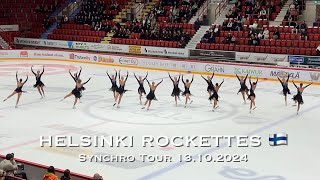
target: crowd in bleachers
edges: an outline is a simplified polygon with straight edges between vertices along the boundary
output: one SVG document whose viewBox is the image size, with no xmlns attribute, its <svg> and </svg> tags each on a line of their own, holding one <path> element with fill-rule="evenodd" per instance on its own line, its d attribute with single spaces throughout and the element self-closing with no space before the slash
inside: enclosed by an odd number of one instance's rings
<svg viewBox="0 0 320 180">
<path fill-rule="evenodd" d="M 15 160 L 14 155 L 15 154 L 11 153 L 6 155 L 5 159 L 0 162 L 0 180 L 26 180 L 28 179 L 27 175 L 24 171 L 23 173 L 24 168 L 23 164 L 18 164 Z M 43 176 L 42 180 L 71 180 L 71 173 L 69 169 L 66 169 L 61 177 L 56 176 L 56 171 L 54 167 L 50 165 L 47 169 L 47 171 Z M 92 179 L 95 180 L 103 180 L 103 177 L 97 173 L 93 175 Z"/>
</svg>

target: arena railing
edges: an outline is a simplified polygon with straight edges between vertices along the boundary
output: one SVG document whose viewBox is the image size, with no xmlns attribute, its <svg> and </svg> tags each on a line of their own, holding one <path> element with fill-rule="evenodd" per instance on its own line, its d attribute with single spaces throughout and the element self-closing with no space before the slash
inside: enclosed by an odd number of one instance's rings
<svg viewBox="0 0 320 180">
<path fill-rule="evenodd" d="M 203 16 L 206 15 L 207 15 L 207 11 L 209 6 L 211 2 L 211 0 L 206 0 L 201 6 L 197 12 L 196 14 L 197 18 L 201 21 L 203 20 Z"/>
<path fill-rule="evenodd" d="M 24 171 L 27 175 L 28 179 L 38 179 L 36 180 L 42 179 L 47 170 L 48 166 L 32 162 L 16 158 L 15 157 L 15 161 L 20 164 L 24 164 L 24 168 L 23 173 Z M 71 175 L 72 180 L 90 180 L 93 178 L 88 176 L 72 172 Z M 55 168 L 56 173 L 55 174 L 60 178 L 63 174 L 64 170 L 57 168 Z M 4 155 L 0 155 L 0 161 L 1 161 L 6 158 L 5 157 Z M 9 177 L 12 178 L 9 180 L 21 180 L 21 179 L 13 177 Z M 54 166 L 54 163 L 51 164 Z"/>
<path fill-rule="evenodd" d="M 229 0 L 221 0 L 221 1 L 218 5 L 215 10 L 215 18 L 216 18 L 221 15 L 222 11 L 226 8 L 229 3 Z"/>
</svg>

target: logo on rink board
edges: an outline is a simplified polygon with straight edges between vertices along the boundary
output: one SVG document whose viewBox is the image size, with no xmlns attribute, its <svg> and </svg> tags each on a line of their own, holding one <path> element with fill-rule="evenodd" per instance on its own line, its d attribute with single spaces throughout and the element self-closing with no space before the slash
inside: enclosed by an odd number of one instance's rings
<svg viewBox="0 0 320 180">
<path fill-rule="evenodd" d="M 298 72 L 288 72 L 280 70 L 276 71 L 271 71 L 270 73 L 270 77 L 276 77 L 285 78 L 289 75 L 290 78 L 295 79 L 299 79 L 300 77 L 300 73 Z"/>
<path fill-rule="evenodd" d="M 209 64 L 205 65 L 205 71 L 208 72 L 213 72 L 224 73 L 225 71 L 224 67 L 222 66 L 212 64 Z"/>
<path fill-rule="evenodd" d="M 248 74 L 250 76 L 262 76 L 262 70 L 251 69 L 245 68 L 234 67 L 234 72 L 235 74 L 244 75 Z"/>
<path fill-rule="evenodd" d="M 319 81 L 320 75 L 320 73 L 314 72 L 310 72 L 310 77 L 312 81 Z"/>
<path fill-rule="evenodd" d="M 138 59 L 134 59 L 122 57 L 119 59 L 119 63 L 121 64 L 130 65 L 138 65 Z"/>
<path fill-rule="evenodd" d="M 20 57 L 28 57 L 28 51 L 21 51 L 20 53 Z"/>
</svg>

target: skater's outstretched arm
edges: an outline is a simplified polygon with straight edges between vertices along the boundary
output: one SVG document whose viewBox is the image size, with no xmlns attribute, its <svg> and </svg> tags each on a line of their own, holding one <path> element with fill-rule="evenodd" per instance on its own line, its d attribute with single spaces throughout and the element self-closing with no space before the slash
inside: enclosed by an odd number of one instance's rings
<svg viewBox="0 0 320 180">
<path fill-rule="evenodd" d="M 160 85 L 163 81 L 163 79 L 156 85 L 157 88 L 159 84 Z"/>
<path fill-rule="evenodd" d="M 307 85 L 303 88 L 306 88 L 314 83 L 311 83 Z"/>
<path fill-rule="evenodd" d="M 244 80 L 245 83 L 248 76 L 248 74 L 247 74 Z M 250 75 L 250 77 L 251 77 L 251 76 Z"/>
<path fill-rule="evenodd" d="M 280 83 L 282 84 L 283 83 L 281 79 L 278 77 L 277 77 Z"/>
<path fill-rule="evenodd" d="M 259 79 L 257 77 L 256 84 L 257 84 Z"/>
<path fill-rule="evenodd" d="M 16 71 L 16 81 L 19 82 L 18 77 L 18 71 Z"/>
<path fill-rule="evenodd" d="M 148 71 L 144 79 L 143 80 L 143 81 L 146 80 L 147 76 L 148 77 Z"/>
<path fill-rule="evenodd" d="M 77 76 L 79 79 L 82 71 L 82 67 L 80 65 L 80 70 L 78 74 L 77 75 Z"/>
<path fill-rule="evenodd" d="M 150 88 L 151 86 L 151 85 L 149 81 L 148 80 L 147 78 L 146 80 L 148 84 Z"/>
<path fill-rule="evenodd" d="M 135 72 L 134 75 L 135 78 L 138 82 L 139 84 L 139 79 L 137 78 Z"/>
<path fill-rule="evenodd" d="M 28 74 L 26 80 L 22 83 L 25 84 L 28 80 Z"/>
<path fill-rule="evenodd" d="M 215 73 L 213 71 L 211 78 L 212 79 L 213 78 Z"/>
<path fill-rule="evenodd" d="M 117 77 L 117 72 L 114 68 L 115 74 L 115 80 Z M 119 72 L 120 72 L 120 71 L 119 70 Z"/>
<path fill-rule="evenodd" d="M 208 84 L 208 80 L 204 77 L 201 75 L 201 76 Z"/>
<path fill-rule="evenodd" d="M 219 89 L 224 82 L 224 78 L 223 81 L 219 84 L 218 88 L 219 86 Z"/>
<path fill-rule="evenodd" d="M 128 72 L 127 70 L 127 76 L 126 74 L 125 83 L 127 81 L 129 73 Z"/>
<path fill-rule="evenodd" d="M 183 76 L 184 78 L 184 76 L 182 74 L 182 81 L 184 85 L 185 83 Z"/>
<path fill-rule="evenodd" d="M 190 83 L 191 84 L 192 83 L 194 79 L 194 75 L 193 74 L 192 79 Z"/>
<path fill-rule="evenodd" d="M 240 81 L 240 79 L 238 75 L 236 74 L 237 79 Z"/>
<path fill-rule="evenodd" d="M 90 81 L 91 79 L 91 77 L 85 82 L 81 84 L 84 85 Z"/>
<path fill-rule="evenodd" d="M 72 75 L 71 70 L 69 68 L 69 73 L 71 77 L 72 77 L 75 82 L 76 82 L 76 78 Z"/>
<path fill-rule="evenodd" d="M 108 73 L 108 71 L 106 72 L 108 77 L 109 77 L 110 81 L 112 81 L 112 79 Z"/>
<path fill-rule="evenodd" d="M 249 82 L 252 87 L 251 77 L 250 75 L 249 80 Z"/>
<path fill-rule="evenodd" d="M 174 81 L 171 76 L 170 73 L 168 73 L 169 77 L 170 78 L 173 83 Z"/>
<path fill-rule="evenodd" d="M 33 66 L 31 66 L 31 70 L 34 75 L 36 76 L 36 74 L 33 70 Z"/>
<path fill-rule="evenodd" d="M 181 74 L 179 74 L 178 83 L 180 80 Z"/>
<path fill-rule="evenodd" d="M 44 71 L 44 67 L 43 65 L 43 69 L 40 75 L 40 77 L 43 75 Z"/>
<path fill-rule="evenodd" d="M 119 74 L 118 75 L 120 81 L 120 75 L 121 77 L 120 69 L 119 71 Z"/>
<path fill-rule="evenodd" d="M 298 87 L 293 80 L 294 87 L 295 86 L 298 90 Z"/>
<path fill-rule="evenodd" d="M 285 82 L 288 82 L 290 77 L 290 74 L 288 74 L 287 81 Z"/>
</svg>

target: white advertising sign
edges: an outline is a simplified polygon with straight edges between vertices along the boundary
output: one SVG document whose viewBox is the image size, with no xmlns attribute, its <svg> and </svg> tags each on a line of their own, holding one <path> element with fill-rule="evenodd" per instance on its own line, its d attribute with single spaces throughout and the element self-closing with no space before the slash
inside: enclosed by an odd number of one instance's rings
<svg viewBox="0 0 320 180">
<path fill-rule="evenodd" d="M 259 63 L 277 64 L 280 62 L 288 62 L 288 57 L 287 55 L 275 54 L 254 53 L 246 52 L 236 52 L 236 61 L 250 62 Z"/>
<path fill-rule="evenodd" d="M 290 79 L 298 81 L 316 82 L 320 83 L 320 70 L 301 68 L 288 68 L 273 66 L 260 66 L 239 64 L 204 62 L 198 61 L 176 60 L 149 58 L 144 58 L 133 56 L 110 55 L 106 54 L 80 52 L 64 51 L 30 50 L 0 50 L 0 59 L 5 60 L 9 58 L 18 59 L 32 59 L 55 60 L 74 60 L 86 62 L 90 61 L 93 62 L 107 64 L 113 64 L 146 68 L 153 68 L 167 70 L 179 70 L 188 72 L 207 73 L 215 72 L 216 74 L 223 75 L 234 76 L 236 73 L 240 76 L 248 76 L 270 79 L 274 79 L 290 76 Z"/>
<path fill-rule="evenodd" d="M 150 55 L 162 56 L 177 57 L 189 57 L 189 50 L 185 49 L 175 48 L 155 47 L 149 46 L 141 46 L 141 54 Z"/>
<path fill-rule="evenodd" d="M 87 50 L 91 51 L 110 52 L 115 52 L 128 53 L 129 49 L 128 45 L 109 44 L 97 43 L 84 42 L 70 41 L 51 40 L 43 39 L 22 38 L 15 38 L 15 44 L 25 45 L 36 46 L 48 47 L 63 48 L 72 49 Z"/>
<path fill-rule="evenodd" d="M 15 31 L 19 31 L 19 25 L 0 25 L 0 31 L 8 32 Z"/>
</svg>

